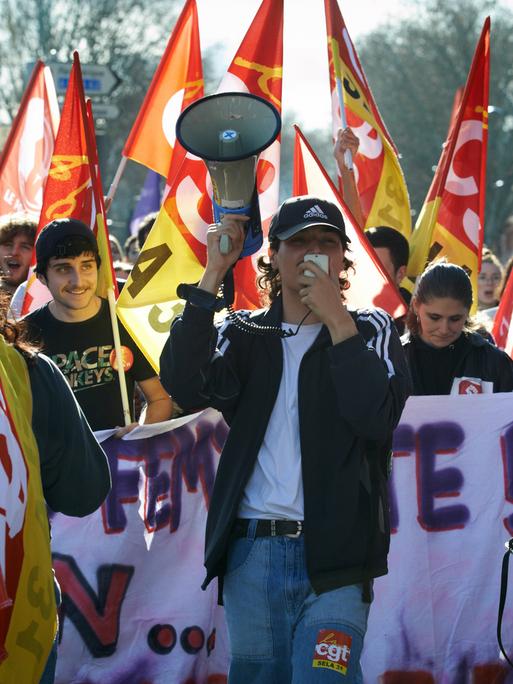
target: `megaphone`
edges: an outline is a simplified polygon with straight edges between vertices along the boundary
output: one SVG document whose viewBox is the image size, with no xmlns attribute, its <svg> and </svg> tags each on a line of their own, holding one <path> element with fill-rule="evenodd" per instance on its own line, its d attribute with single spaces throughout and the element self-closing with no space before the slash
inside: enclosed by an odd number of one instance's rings
<svg viewBox="0 0 513 684">
<path fill-rule="evenodd" d="M 281 118 L 276 108 L 263 98 L 248 93 L 226 92 L 198 99 L 182 112 L 176 123 L 176 137 L 185 149 L 204 161 L 209 171 L 213 188 L 213 207 L 214 219 L 217 223 L 226 214 L 241 214 L 249 217 L 246 225 L 246 235 L 241 257 L 252 255 L 262 246 L 263 239 L 256 185 L 256 171 L 258 155 L 276 139 L 281 129 Z M 223 235 L 220 244 L 221 252 L 227 254 L 231 248 L 228 236 Z"/>
</svg>

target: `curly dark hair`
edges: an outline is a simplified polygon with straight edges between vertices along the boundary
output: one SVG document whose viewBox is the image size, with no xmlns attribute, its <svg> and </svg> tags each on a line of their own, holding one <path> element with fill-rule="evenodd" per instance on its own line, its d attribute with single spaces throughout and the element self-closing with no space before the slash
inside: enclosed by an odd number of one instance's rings
<svg viewBox="0 0 513 684">
<path fill-rule="evenodd" d="M 281 278 L 278 270 L 272 266 L 267 256 L 260 256 L 257 261 L 257 267 L 260 274 L 257 278 L 257 284 L 260 290 L 260 297 L 262 305 L 266 306 L 274 302 L 281 292 Z M 354 270 L 354 265 L 352 261 L 345 256 L 344 260 L 342 276 L 339 276 L 339 282 L 342 300 L 345 301 L 344 291 L 350 287 L 350 282 L 346 276 L 349 269 Z M 269 242 L 270 249 L 276 252 L 279 248 L 280 240 L 274 239 Z"/>
<path fill-rule="evenodd" d="M 17 320 L 8 318 L 9 311 L 10 297 L 6 292 L 0 291 L 0 333 L 6 342 L 15 348 L 29 364 L 35 360 L 38 353 L 42 347 L 29 338 L 27 324 L 23 319 Z"/>
</svg>

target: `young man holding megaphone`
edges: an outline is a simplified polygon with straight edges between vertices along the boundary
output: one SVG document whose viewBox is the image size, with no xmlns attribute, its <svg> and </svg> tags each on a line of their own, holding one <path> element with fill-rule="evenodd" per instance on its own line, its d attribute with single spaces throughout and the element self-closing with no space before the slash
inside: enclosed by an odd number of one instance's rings
<svg viewBox="0 0 513 684">
<path fill-rule="evenodd" d="M 337 682 L 343 673 L 345 682 L 362 682 L 359 662 L 371 599 L 373 578 L 386 573 L 389 531 L 386 481 L 392 431 L 398 422 L 409 390 L 408 374 L 398 335 L 390 318 L 381 310 L 348 311 L 343 301 L 350 262 L 346 255 L 349 242 L 341 213 L 335 205 L 320 198 L 305 196 L 285 200 L 272 220 L 269 233 L 269 258 L 259 258 L 259 284 L 269 305 L 260 311 L 231 314 L 220 327 L 213 324 L 219 286 L 242 250 L 245 235 L 243 218 L 228 216 L 207 230 L 207 267 L 197 288 L 188 287 L 188 300 L 181 317 L 175 322 L 161 358 L 162 383 L 185 410 L 213 406 L 222 412 L 230 429 L 220 460 L 208 516 L 206 536 L 206 585 L 217 575 L 226 612 L 232 657 L 228 682 L 245 684 Z M 231 248 L 225 255 L 220 248 L 221 239 Z"/>
</svg>

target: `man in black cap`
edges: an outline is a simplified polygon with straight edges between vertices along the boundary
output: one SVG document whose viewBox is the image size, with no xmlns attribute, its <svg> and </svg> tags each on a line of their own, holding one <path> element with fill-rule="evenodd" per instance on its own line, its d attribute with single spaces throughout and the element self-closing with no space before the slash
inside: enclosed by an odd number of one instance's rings
<svg viewBox="0 0 513 684">
<path fill-rule="evenodd" d="M 66 377 L 93 430 L 106 429 L 124 425 L 124 421 L 111 322 L 107 301 L 96 294 L 100 261 L 96 238 L 88 226 L 75 219 L 57 219 L 48 224 L 41 232 L 36 242 L 36 275 L 49 290 L 53 300 L 26 317 L 31 336 L 43 343 L 42 351 L 51 357 Z M 134 382 L 138 384 L 147 402 L 145 422 L 152 423 L 170 419 L 172 411 L 172 401 L 163 388 L 153 369 L 123 326 L 119 324 L 120 336 L 130 407 L 133 407 Z M 117 431 L 119 437 L 138 423 L 133 423 Z"/>
<path fill-rule="evenodd" d="M 346 255 L 348 241 L 342 216 L 336 205 L 316 197 L 304 196 L 285 201 L 272 220 L 269 233 L 269 258 L 259 259 L 260 284 L 271 305 L 267 309 L 230 315 L 218 332 L 212 323 L 220 284 L 240 254 L 244 239 L 243 223 L 232 216 L 207 230 L 207 267 L 197 288 L 189 287 L 185 310 L 173 326 L 161 358 L 161 377 L 164 385 L 185 409 L 212 406 L 222 411 L 230 429 L 220 460 L 208 516 L 206 536 L 206 581 L 219 577 L 231 644 L 230 683 L 305 683 L 327 681 L 357 682 L 361 676 L 359 662 L 372 592 L 372 578 L 386 573 L 389 534 L 386 480 L 392 431 L 398 422 L 409 390 L 408 374 L 398 335 L 387 313 L 377 310 L 349 312 L 343 302 L 351 264 Z M 222 254 L 219 241 L 225 233 L 231 238 L 231 252 Z"/>
</svg>

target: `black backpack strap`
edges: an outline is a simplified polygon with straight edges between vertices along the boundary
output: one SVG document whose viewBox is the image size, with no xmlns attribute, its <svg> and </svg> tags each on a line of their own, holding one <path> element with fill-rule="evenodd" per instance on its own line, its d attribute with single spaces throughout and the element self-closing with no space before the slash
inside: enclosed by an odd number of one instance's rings
<svg viewBox="0 0 513 684">
<path fill-rule="evenodd" d="M 507 542 L 505 543 L 506 551 L 503 558 L 501 576 L 500 598 L 499 603 L 497 629 L 497 640 L 502 654 L 510 666 L 513 667 L 513 663 L 507 655 L 502 642 L 501 633 L 503 614 L 506 600 L 507 590 L 508 570 L 510 553 L 511 555 L 513 552 L 513 537 Z"/>
</svg>

